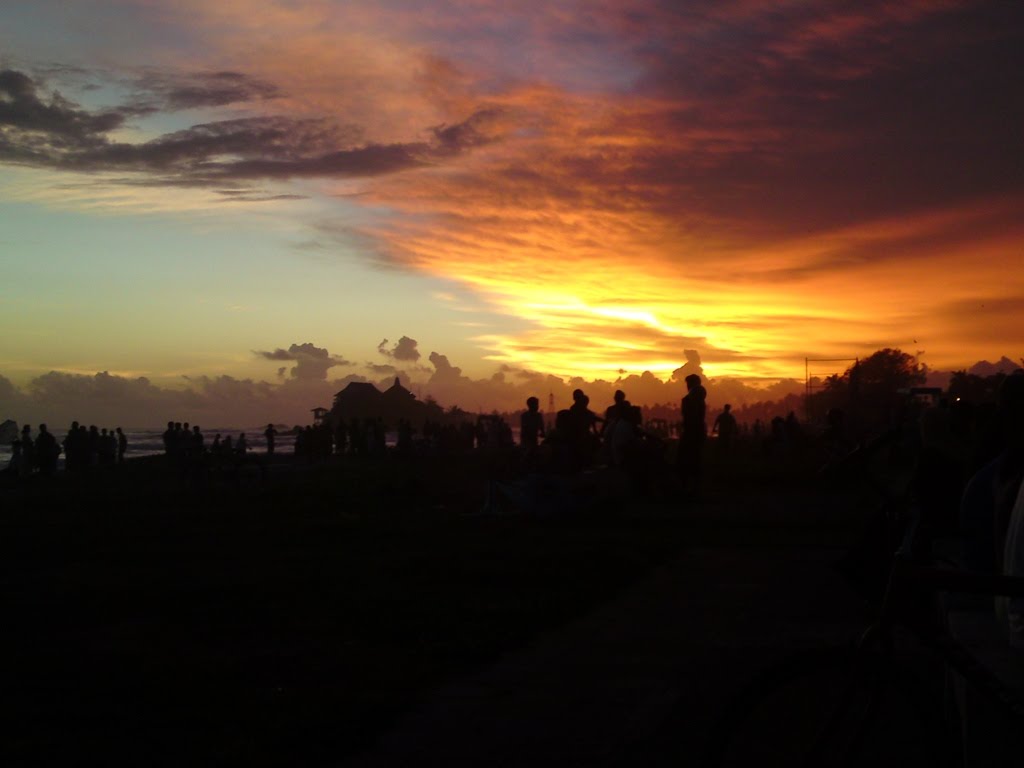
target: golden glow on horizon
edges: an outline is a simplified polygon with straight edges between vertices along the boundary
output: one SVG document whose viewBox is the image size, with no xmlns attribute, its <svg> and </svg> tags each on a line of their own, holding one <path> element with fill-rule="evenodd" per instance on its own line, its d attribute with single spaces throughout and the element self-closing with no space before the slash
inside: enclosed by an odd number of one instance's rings
<svg viewBox="0 0 1024 768">
<path fill-rule="evenodd" d="M 237 323 L 239 339 L 292 273 L 282 303 L 293 303 L 295 338 L 254 345 L 323 340 L 337 326 L 366 327 L 368 335 L 424 334 L 419 328 L 376 330 L 397 316 L 411 326 L 423 317 L 376 296 L 347 315 L 324 286 L 332 280 L 367 293 L 365 272 L 317 273 L 318 300 L 308 300 L 302 259 L 362 259 L 373 266 L 443 279 L 444 291 L 432 280 L 415 309 L 441 307 L 431 328 L 452 329 L 450 336 L 419 341 L 444 353 L 471 339 L 485 360 L 557 375 L 607 378 L 648 370 L 665 380 L 696 349 L 707 374 L 759 381 L 803 376 L 803 357 L 852 357 L 886 346 L 926 350 L 923 361 L 933 368 L 960 368 L 984 357 L 1016 356 L 1024 344 L 1024 202 L 997 180 L 906 200 L 894 194 L 892 215 L 849 210 L 850 201 L 913 174 L 882 168 L 845 196 L 844 179 L 824 180 L 820 163 L 890 146 L 866 124 L 808 105 L 820 122 L 795 114 L 789 78 L 779 86 L 777 70 L 802 72 L 822 51 L 851 50 L 833 82 L 820 71 L 811 73 L 819 106 L 872 90 L 891 70 L 909 76 L 933 43 L 883 56 L 859 46 L 874 35 L 911 34 L 920 19 L 940 26 L 951 4 L 907 3 L 870 14 L 841 11 L 767 12 L 756 4 L 728 4 L 690 13 L 684 30 L 673 8 L 600 4 L 583 20 L 547 3 L 518 13 L 489 3 L 459 4 L 458 14 L 427 7 L 309 1 L 183 0 L 177 4 L 142 3 L 139 16 L 175 32 L 154 41 L 147 65 L 156 73 L 235 72 L 273 86 L 274 96 L 162 111 L 93 138 L 96 143 L 158 139 L 159 127 L 276 116 L 322 121 L 323 133 L 278 155 L 245 145 L 217 157 L 234 160 L 300 157 L 310 161 L 297 175 L 216 177 L 205 186 L 161 185 L 163 165 L 74 173 L 56 162 L 31 169 L 4 165 L 0 198 L 103 218 L 163 215 L 188 223 L 196 250 L 222 248 L 201 235 L 235 230 L 273 242 L 283 255 L 261 295 L 252 282 L 223 298 L 224 314 L 153 319 L 155 329 L 116 327 L 123 348 L 142 347 L 155 335 L 179 357 L 199 356 L 191 344 L 199 323 Z M 767 45 L 736 64 L 690 59 L 702 45 L 717 45 L 716 35 L 766 29 Z M 407 149 L 413 162 L 384 165 L 314 167 L 318 159 L 395 145 Z M 594 39 L 613 47 L 599 52 L 615 70 L 603 80 L 579 64 Z M 807 208 L 770 205 L 792 185 Z M 243 348 L 232 370 L 257 365 Z M 239 274 L 250 266 L 245 244 L 238 246 Z M 952 166 L 958 158 L 928 157 L 931 167 Z M 481 359 L 451 362 L 483 374 Z M 812 143 L 815 152 L 787 154 L 799 142 Z M 119 88 L 132 80 L 127 54 Z M 460 129 L 448 145 L 442 137 L 446 128 Z M 765 75 L 741 82 L 737 71 Z M 214 159 L 189 156 L 197 167 Z M 512 62 L 510 49 L 529 54 Z M 692 68 L 695 83 L 680 83 Z"/>
<path fill-rule="evenodd" d="M 401 244 L 418 255 L 422 269 L 460 279 L 487 295 L 506 312 L 530 322 L 532 329 L 514 336 L 483 335 L 477 339 L 493 351 L 487 359 L 565 375 L 582 374 L 613 378 L 621 368 L 634 374 L 646 369 L 664 377 L 683 363 L 682 349 L 698 349 L 708 375 L 756 379 L 801 377 L 803 357 L 864 355 L 882 346 L 914 347 L 914 338 L 931 350 L 925 360 L 933 367 L 965 365 L 943 341 L 955 337 L 958 323 L 947 320 L 946 304 L 969 301 L 1000 280 L 1008 297 L 1024 289 L 1024 277 L 1012 268 L 1024 238 L 1020 225 L 996 237 L 964 239 L 956 233 L 981 218 L 1012 210 L 1012 204 L 996 203 L 986 209 L 929 213 L 916 220 L 872 222 L 798 241 L 726 251 L 714 269 L 678 270 L 671 261 L 674 253 L 653 247 L 624 261 L 601 256 L 595 247 L 580 249 L 576 239 L 564 236 L 559 225 L 538 225 L 513 248 L 501 243 L 495 231 L 458 236 L 458 243 L 444 232 L 419 233 Z M 600 228 L 602 224 L 577 220 L 575 226 Z M 501 259 L 489 259 L 487 252 L 501 251 Z M 581 258 L 565 256 L 583 250 Z"/>
</svg>

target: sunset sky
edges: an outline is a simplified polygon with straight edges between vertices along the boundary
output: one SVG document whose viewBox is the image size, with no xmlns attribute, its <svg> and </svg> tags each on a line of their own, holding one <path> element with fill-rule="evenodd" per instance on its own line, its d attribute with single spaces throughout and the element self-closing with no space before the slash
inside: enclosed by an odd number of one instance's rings
<svg viewBox="0 0 1024 768">
<path fill-rule="evenodd" d="M 547 374 L 611 380 L 647 370 L 664 381 L 696 350 L 706 375 L 766 383 L 803 376 L 805 357 L 861 357 L 881 347 L 899 347 L 939 370 L 1024 352 L 1024 3 L 916 2 L 550 2 L 344 2 L 332 0 L 13 0 L 0 9 L 0 374 L 16 389 L 49 372 L 92 377 L 98 371 L 174 389 L 225 376 L 257 386 L 402 374 L 426 384 L 445 366 L 471 378 Z"/>
</svg>

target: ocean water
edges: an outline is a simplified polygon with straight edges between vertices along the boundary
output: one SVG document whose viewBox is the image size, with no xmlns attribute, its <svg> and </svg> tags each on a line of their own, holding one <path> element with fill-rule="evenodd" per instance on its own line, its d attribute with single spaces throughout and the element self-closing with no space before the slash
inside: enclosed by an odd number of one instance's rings
<svg viewBox="0 0 1024 768">
<path fill-rule="evenodd" d="M 125 458 L 133 458 L 164 453 L 162 437 L 164 429 L 125 429 L 128 442 Z M 245 433 L 250 453 L 266 453 L 266 442 L 263 436 L 264 427 L 240 428 L 219 428 L 202 431 L 207 449 L 212 443 L 215 435 L 219 433 L 223 438 L 230 435 L 234 443 L 241 433 Z M 275 453 L 293 453 L 294 443 L 294 434 L 279 432 L 275 441 Z M 11 445 L 0 445 L 0 469 L 5 469 L 12 455 Z M 59 443 L 62 443 L 68 430 L 51 430 Z M 63 466 L 63 453 L 60 458 L 60 466 Z M 34 430 L 31 436 L 36 437 L 38 433 Z"/>
</svg>

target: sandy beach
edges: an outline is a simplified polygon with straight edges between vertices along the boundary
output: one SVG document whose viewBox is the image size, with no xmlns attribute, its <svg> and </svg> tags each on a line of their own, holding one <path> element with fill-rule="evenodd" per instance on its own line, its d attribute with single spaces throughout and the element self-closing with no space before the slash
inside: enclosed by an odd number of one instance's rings
<svg viewBox="0 0 1024 768">
<path fill-rule="evenodd" d="M 681 594 L 655 587 L 671 605 L 661 617 L 646 615 L 648 635 L 685 631 L 715 650 L 694 672 L 693 686 L 710 690 L 750 668 L 752 631 L 769 657 L 798 641 L 835 639 L 861 622 L 860 604 L 838 580 L 832 567 L 861 529 L 857 513 L 788 476 L 715 479 L 702 501 L 680 504 L 667 497 L 628 502 L 606 493 L 563 515 L 531 516 L 506 505 L 482 515 L 489 469 L 481 455 L 408 462 L 296 464 L 283 456 L 259 472 L 254 464 L 198 484 L 175 475 L 160 457 L 136 460 L 103 475 L 58 478 L 7 489 L 2 540 L 15 662 L 5 693 L 16 704 L 7 744 L 16 764 L 99 762 L 110 765 L 340 765 L 374 758 L 409 748 L 408 721 L 447 689 L 563 633 L 580 647 L 568 657 L 591 652 L 575 624 L 602 613 L 604 631 L 634 627 L 633 609 L 615 603 L 666 568 L 697 568 Z M 636 728 L 621 729 L 593 764 L 623 759 L 623 748 L 668 755 L 685 743 L 696 749 L 700 727 L 691 732 L 628 747 Z M 577 693 L 591 690 L 616 669 L 599 652 L 588 674 L 575 669 Z M 633 716 L 652 719 L 641 730 L 654 736 L 675 712 L 669 708 Z M 682 646 L 677 659 L 658 651 L 667 676 L 695 658 Z M 766 567 L 774 558 L 805 565 L 788 570 Z M 541 755 L 520 747 L 521 760 L 546 765 Z M 519 729 L 539 724 L 521 709 Z M 569 712 L 565 738 L 581 726 Z"/>
</svg>

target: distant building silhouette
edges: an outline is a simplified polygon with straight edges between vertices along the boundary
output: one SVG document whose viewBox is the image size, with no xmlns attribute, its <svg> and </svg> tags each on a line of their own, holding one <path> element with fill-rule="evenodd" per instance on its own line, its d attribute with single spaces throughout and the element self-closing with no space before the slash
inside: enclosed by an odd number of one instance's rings
<svg viewBox="0 0 1024 768">
<path fill-rule="evenodd" d="M 420 427 L 427 418 L 432 416 L 431 407 L 417 399 L 414 393 L 404 387 L 396 376 L 394 384 L 383 393 L 372 384 L 364 382 L 352 382 L 336 394 L 333 406 L 325 420 L 335 426 L 343 421 L 371 419 L 375 421 L 379 419 L 390 425 L 396 425 L 400 418 Z"/>
</svg>

